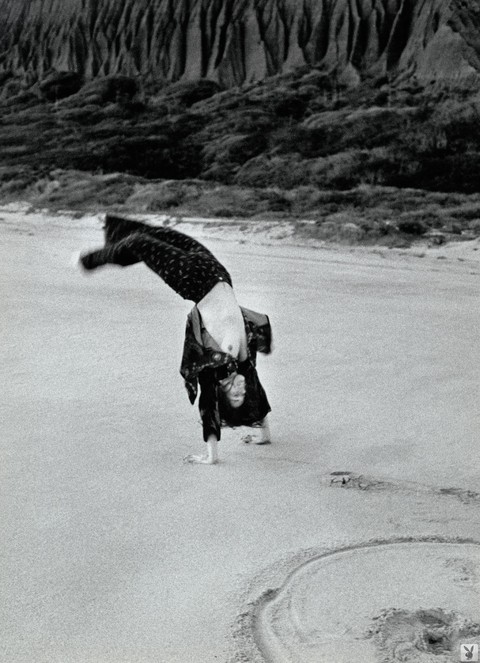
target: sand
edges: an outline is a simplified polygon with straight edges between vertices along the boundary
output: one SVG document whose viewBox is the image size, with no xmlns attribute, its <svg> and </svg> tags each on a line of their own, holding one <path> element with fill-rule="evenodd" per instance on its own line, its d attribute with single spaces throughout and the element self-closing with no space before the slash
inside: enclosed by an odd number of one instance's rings
<svg viewBox="0 0 480 663">
<path fill-rule="evenodd" d="M 178 371 L 188 305 L 142 265 L 85 275 L 70 266 L 71 253 L 101 244 L 100 216 L 31 213 L 25 205 L 0 208 L 1 365 L 3 390 L 0 403 L 1 507 L 0 572 L 2 579 L 0 660 L 10 663 L 229 663 L 264 661 L 327 661 L 334 660 L 389 661 L 458 661 L 462 636 L 478 643 L 480 509 L 479 400 L 479 242 L 399 251 L 298 246 L 288 233 L 235 233 L 197 219 L 180 226 L 205 241 L 231 271 L 240 303 L 270 315 L 274 331 L 274 354 L 259 359 L 259 372 L 272 404 L 271 426 L 274 443 L 267 447 L 242 443 L 241 431 L 226 431 L 220 446 L 221 463 L 214 467 L 184 465 L 183 456 L 203 450 L 197 409 L 190 406 Z M 423 628 L 434 628 L 438 644 L 425 647 Z"/>
</svg>

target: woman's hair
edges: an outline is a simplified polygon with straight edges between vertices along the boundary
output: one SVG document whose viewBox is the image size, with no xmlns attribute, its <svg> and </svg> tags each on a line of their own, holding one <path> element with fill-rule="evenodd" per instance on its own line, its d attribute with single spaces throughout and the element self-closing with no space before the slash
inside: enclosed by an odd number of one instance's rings
<svg viewBox="0 0 480 663">
<path fill-rule="evenodd" d="M 246 375 L 246 389 L 244 401 L 239 407 L 233 407 L 229 402 L 226 394 L 219 386 L 217 390 L 219 413 L 222 421 L 228 426 L 234 427 L 243 425 L 248 426 L 253 424 L 262 420 L 270 410 L 267 398 L 255 372 L 251 375 Z"/>
</svg>

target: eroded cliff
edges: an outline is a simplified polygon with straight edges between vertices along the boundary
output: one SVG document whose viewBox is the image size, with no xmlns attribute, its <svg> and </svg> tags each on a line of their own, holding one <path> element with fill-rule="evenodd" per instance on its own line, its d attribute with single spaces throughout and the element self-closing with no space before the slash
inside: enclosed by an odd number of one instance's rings
<svg viewBox="0 0 480 663">
<path fill-rule="evenodd" d="M 208 78 L 226 87 L 254 81 L 304 65 L 321 64 L 328 70 L 342 70 L 352 79 L 365 72 L 415 74 L 420 78 L 459 78 L 480 72 L 480 9 L 474 0 L 126 0 L 0 0 L 0 72 L 40 80 L 48 70 L 77 72 L 87 79 L 112 74 L 140 76 L 146 80 L 169 80 Z"/>
<path fill-rule="evenodd" d="M 54 169 L 110 173 L 118 172 L 151 180 L 200 178 L 230 186 L 289 189 L 307 186 L 316 189 L 348 189 L 362 184 L 472 193 L 480 191 L 480 8 L 477 0 L 177 0 L 0 0 L 0 194 L 24 190 L 39 177 L 49 180 Z"/>
</svg>

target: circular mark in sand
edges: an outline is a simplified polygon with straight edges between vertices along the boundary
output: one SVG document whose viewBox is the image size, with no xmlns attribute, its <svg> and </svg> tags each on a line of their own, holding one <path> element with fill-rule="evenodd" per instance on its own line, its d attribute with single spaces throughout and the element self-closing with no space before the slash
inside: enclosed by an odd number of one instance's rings
<svg viewBox="0 0 480 663">
<path fill-rule="evenodd" d="M 460 644 L 465 643 L 480 643 L 480 546 L 476 543 L 429 541 L 371 544 L 324 554 L 305 562 L 292 572 L 280 589 L 266 597 L 258 608 L 254 622 L 255 640 L 264 660 L 274 663 L 352 663 L 393 663 L 397 661 L 412 663 L 444 663 L 460 660 Z"/>
</svg>

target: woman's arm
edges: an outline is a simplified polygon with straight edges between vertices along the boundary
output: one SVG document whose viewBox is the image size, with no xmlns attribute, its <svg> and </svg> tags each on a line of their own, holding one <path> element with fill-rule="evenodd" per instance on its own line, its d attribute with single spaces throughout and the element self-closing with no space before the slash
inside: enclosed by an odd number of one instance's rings
<svg viewBox="0 0 480 663">
<path fill-rule="evenodd" d="M 214 434 L 208 438 L 206 442 L 207 450 L 206 454 L 197 455 L 195 454 L 190 454 L 184 457 L 184 462 L 200 464 L 212 465 L 218 463 L 218 441 Z"/>
<path fill-rule="evenodd" d="M 205 464 L 216 464 L 218 461 L 218 444 L 221 434 L 221 427 L 219 411 L 217 390 L 218 388 L 214 369 L 206 368 L 199 375 L 200 390 L 199 407 L 202 422 L 203 434 L 203 438 L 207 447 L 206 453 L 201 455 L 190 455 L 184 458 L 185 462 Z"/>
</svg>

